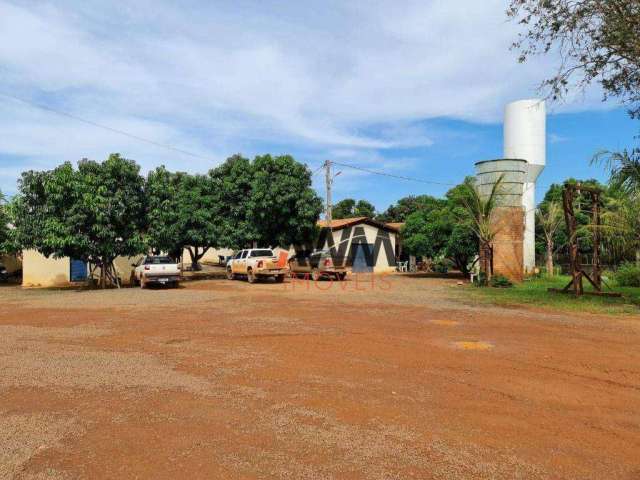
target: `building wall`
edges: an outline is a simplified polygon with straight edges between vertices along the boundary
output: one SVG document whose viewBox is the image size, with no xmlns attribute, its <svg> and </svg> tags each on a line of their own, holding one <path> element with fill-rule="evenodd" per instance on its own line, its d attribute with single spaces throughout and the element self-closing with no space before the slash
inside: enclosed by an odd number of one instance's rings
<svg viewBox="0 0 640 480">
<path fill-rule="evenodd" d="M 47 258 L 35 250 L 27 250 L 23 252 L 23 278 L 22 285 L 26 287 L 60 287 L 75 284 L 70 281 L 70 274 L 71 264 L 70 259 L 66 257 L 61 259 Z M 133 257 L 117 257 L 114 261 L 115 268 L 124 285 L 130 284 L 131 273 L 133 269 L 132 264 L 137 262 L 143 255 Z M 99 269 L 96 273 L 96 277 L 99 276 Z"/>
<path fill-rule="evenodd" d="M 379 235 L 385 231 L 374 226 L 362 223 L 351 227 L 335 230 L 332 233 L 335 247 L 337 251 L 340 245 L 343 240 L 343 236 L 346 236 L 346 254 L 349 255 L 354 238 L 354 235 L 363 230 L 367 244 L 375 245 Z M 388 232 L 390 243 L 392 253 L 393 252 L 392 259 L 388 259 L 383 245 L 381 245 L 374 259 L 373 272 L 378 273 L 394 272 L 396 268 L 395 257 L 397 234 L 393 232 Z M 328 239 L 324 244 L 323 249 L 329 248 Z M 345 235 L 345 230 L 348 233 Z"/>
<path fill-rule="evenodd" d="M 127 285 L 131 284 L 131 275 L 134 269 L 133 264 L 136 264 L 143 255 L 139 255 L 134 257 L 117 257 L 114 261 L 114 265 L 118 275 L 121 280 L 123 285 Z M 99 269 L 97 273 L 99 276 Z"/>
<path fill-rule="evenodd" d="M 234 252 L 234 250 L 229 248 L 217 248 L 219 249 L 210 248 L 205 254 L 200 261 L 208 263 L 218 264 L 220 255 L 227 257 L 227 256 L 231 256 Z M 190 264 L 191 258 L 188 249 L 184 248 L 182 258 L 183 264 Z"/>
<path fill-rule="evenodd" d="M 523 260 L 524 250 L 523 246 L 525 222 L 524 212 L 522 207 L 497 207 L 493 214 L 497 232 L 493 242 L 493 273 L 503 275 L 514 282 L 522 282 L 524 274 L 524 265 Z"/>
<path fill-rule="evenodd" d="M 53 259 L 53 257 L 47 258 L 35 250 L 25 250 L 23 253 L 23 280 L 22 285 L 28 287 L 43 287 L 62 286 L 70 284 L 70 258 Z"/>
</svg>

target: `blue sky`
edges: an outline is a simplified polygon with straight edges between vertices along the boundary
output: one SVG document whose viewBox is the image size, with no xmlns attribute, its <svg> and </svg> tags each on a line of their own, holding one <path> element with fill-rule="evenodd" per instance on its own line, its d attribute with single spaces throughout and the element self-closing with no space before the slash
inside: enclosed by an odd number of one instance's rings
<svg viewBox="0 0 640 480">
<path fill-rule="evenodd" d="M 505 1 L 338 1 L 308 2 L 256 1 L 175 3 L 143 0 L 137 2 L 65 1 L 48 2 L 0 0 L 0 189 L 12 195 L 21 170 L 51 168 L 65 160 L 102 159 L 114 151 L 139 161 L 144 171 L 164 163 L 170 169 L 205 172 L 232 154 L 289 153 L 314 168 L 327 158 L 352 165 L 441 182 L 458 182 L 473 171 L 474 161 L 502 156 L 502 112 L 506 102 L 536 96 L 536 85 L 552 71 L 556 60 L 552 55 L 520 66 L 508 46 L 519 30 L 504 19 Z M 615 103 L 602 103 L 597 87 L 585 92 L 573 92 L 564 103 L 549 105 L 547 167 L 539 179 L 539 198 L 548 184 L 570 176 L 603 178 L 601 170 L 588 166 L 594 151 L 632 146 L 638 128 Z M 381 210 L 404 195 L 425 193 L 441 195 L 447 187 L 399 181 L 344 168 L 335 185 L 335 200 L 350 196 L 370 200 Z M 157 142 L 193 152 L 197 157 L 162 148 L 2 97 L 4 93 L 56 109 Z M 322 192 L 322 175 L 313 177 Z"/>
</svg>

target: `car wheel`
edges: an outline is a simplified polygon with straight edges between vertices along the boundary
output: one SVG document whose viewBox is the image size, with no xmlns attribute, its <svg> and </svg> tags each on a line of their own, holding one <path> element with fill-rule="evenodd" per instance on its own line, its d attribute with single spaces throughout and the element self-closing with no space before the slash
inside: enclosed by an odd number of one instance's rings
<svg viewBox="0 0 640 480">
<path fill-rule="evenodd" d="M 285 278 L 284 274 L 280 274 L 282 275 L 276 275 L 275 277 L 276 283 L 283 283 Z"/>
<path fill-rule="evenodd" d="M 345 273 L 342 273 L 338 274 L 338 277 L 339 281 L 344 281 L 346 277 L 347 274 Z"/>
<path fill-rule="evenodd" d="M 318 269 L 313 269 L 311 273 L 311 277 L 313 281 L 317 281 L 320 280 L 321 276 L 321 275 Z"/>
<path fill-rule="evenodd" d="M 227 270 L 226 275 L 228 280 L 234 280 L 235 278 L 235 277 L 234 273 L 233 273 L 231 268 L 227 268 Z"/>
<path fill-rule="evenodd" d="M 253 284 L 254 283 L 258 280 L 257 279 L 252 269 L 249 269 L 247 272 L 247 278 L 248 282 Z"/>
</svg>

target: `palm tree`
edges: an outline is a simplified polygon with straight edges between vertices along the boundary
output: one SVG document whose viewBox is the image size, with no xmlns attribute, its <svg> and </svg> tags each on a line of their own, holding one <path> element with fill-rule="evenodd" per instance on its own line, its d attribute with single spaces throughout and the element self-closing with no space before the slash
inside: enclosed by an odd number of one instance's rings
<svg viewBox="0 0 640 480">
<path fill-rule="evenodd" d="M 609 248 L 620 252 L 628 258 L 629 254 L 635 255 L 635 260 L 638 267 L 640 267 L 640 216 L 638 213 L 640 210 L 640 197 L 633 198 L 624 195 L 620 195 L 610 201 L 608 207 L 603 213 L 602 217 L 604 237 L 609 244 Z"/>
<path fill-rule="evenodd" d="M 620 152 L 602 151 L 595 155 L 591 162 L 598 164 L 604 163 L 605 167 L 609 173 L 609 185 L 613 188 L 634 196 L 640 195 L 640 149 L 636 148 L 629 152 L 626 149 Z"/>
<path fill-rule="evenodd" d="M 491 279 L 492 271 L 493 240 L 498 232 L 498 226 L 492 217 L 495 209 L 498 204 L 497 201 L 501 190 L 504 174 L 502 174 L 493 185 L 491 190 L 487 196 L 480 192 L 473 178 L 467 178 L 462 185 L 462 194 L 459 198 L 459 200 L 472 220 L 469 224 L 479 240 L 479 262 L 480 272 L 484 274 L 484 278 L 488 281 Z"/>
<path fill-rule="evenodd" d="M 543 231 L 546 248 L 546 267 L 547 275 L 553 276 L 553 265 L 554 239 L 555 235 L 563 220 L 563 210 L 558 202 L 551 202 L 547 204 L 546 209 L 538 209 L 536 213 L 537 220 Z"/>
<path fill-rule="evenodd" d="M 594 156 L 592 163 L 604 164 L 609 173 L 609 184 L 613 192 L 618 192 L 622 194 L 613 204 L 611 210 L 603 215 L 605 226 L 615 238 L 617 244 L 635 250 L 636 265 L 640 266 L 640 217 L 637 212 L 640 207 L 640 148 L 636 148 L 630 151 L 625 150 L 618 152 L 603 151 Z"/>
</svg>

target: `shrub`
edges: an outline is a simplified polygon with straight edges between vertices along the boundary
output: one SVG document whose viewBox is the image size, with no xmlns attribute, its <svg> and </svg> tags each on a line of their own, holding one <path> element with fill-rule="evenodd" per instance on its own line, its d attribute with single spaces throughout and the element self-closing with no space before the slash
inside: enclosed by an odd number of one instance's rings
<svg viewBox="0 0 640 480">
<path fill-rule="evenodd" d="M 513 286 L 512 282 L 506 277 L 502 275 L 494 275 L 491 279 L 491 286 L 497 288 L 508 288 Z"/>
<path fill-rule="evenodd" d="M 632 263 L 626 263 L 620 266 L 614 277 L 618 285 L 624 287 L 640 287 L 640 267 Z"/>
<path fill-rule="evenodd" d="M 444 258 L 446 259 L 440 259 L 434 262 L 432 266 L 434 272 L 440 273 L 444 274 L 449 272 L 448 271 L 452 266 L 452 262 L 448 259 Z"/>
</svg>

